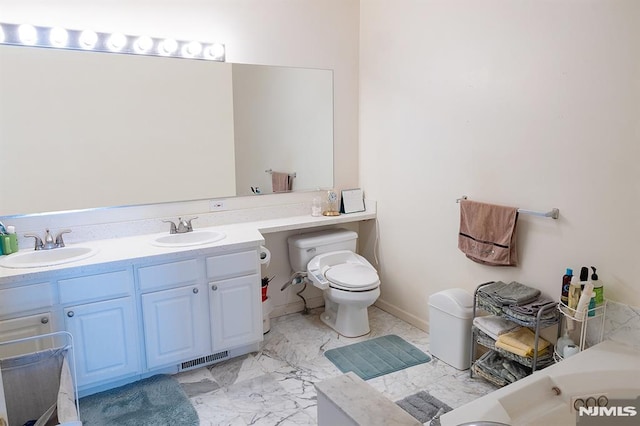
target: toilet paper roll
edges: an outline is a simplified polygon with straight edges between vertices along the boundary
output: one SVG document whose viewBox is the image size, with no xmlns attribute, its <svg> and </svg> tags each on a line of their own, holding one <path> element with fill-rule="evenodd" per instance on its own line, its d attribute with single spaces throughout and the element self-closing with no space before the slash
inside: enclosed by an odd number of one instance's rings
<svg viewBox="0 0 640 426">
<path fill-rule="evenodd" d="M 260 246 L 259 253 L 259 258 L 260 264 L 262 264 L 268 266 L 270 262 L 271 257 L 271 253 L 266 247 L 262 246 Z"/>
</svg>

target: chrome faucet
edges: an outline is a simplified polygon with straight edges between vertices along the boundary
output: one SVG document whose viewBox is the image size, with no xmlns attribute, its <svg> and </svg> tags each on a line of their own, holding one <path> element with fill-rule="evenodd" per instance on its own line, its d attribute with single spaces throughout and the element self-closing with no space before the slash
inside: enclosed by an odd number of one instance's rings
<svg viewBox="0 0 640 426">
<path fill-rule="evenodd" d="M 191 221 L 199 217 L 194 217 L 187 220 L 181 219 L 183 218 L 178 218 L 178 226 L 173 221 L 169 220 L 164 220 L 161 222 L 170 223 L 170 234 L 179 234 L 183 233 L 192 232 L 193 230 Z"/>
<path fill-rule="evenodd" d="M 59 232 L 55 238 L 52 236 L 49 229 L 46 229 L 44 241 L 37 235 L 33 234 L 25 234 L 24 237 L 33 237 L 35 240 L 35 246 L 34 250 L 48 250 L 58 248 L 65 247 L 65 244 L 63 240 L 63 234 L 72 232 L 68 229 Z"/>
</svg>

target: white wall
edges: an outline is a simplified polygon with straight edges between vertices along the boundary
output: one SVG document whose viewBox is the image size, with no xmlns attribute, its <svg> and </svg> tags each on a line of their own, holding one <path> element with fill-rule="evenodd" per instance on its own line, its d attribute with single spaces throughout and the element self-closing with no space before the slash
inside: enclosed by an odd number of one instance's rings
<svg viewBox="0 0 640 426">
<path fill-rule="evenodd" d="M 378 203 L 382 289 L 381 304 L 425 326 L 428 319 L 427 296 L 454 286 L 472 291 L 476 285 L 489 280 L 516 280 L 541 289 L 548 295 L 558 299 L 564 268 L 596 265 L 608 298 L 636 306 L 640 305 L 640 263 L 637 259 L 638 215 L 640 208 L 640 79 L 640 2 L 634 0 L 542 1 L 465 0 L 417 1 L 361 0 L 360 110 L 361 184 Z M 459 211 L 455 200 L 465 194 L 471 199 L 537 210 L 561 209 L 559 221 L 520 215 L 518 232 L 521 263 L 518 267 L 496 268 L 473 263 L 457 250 Z"/>
</svg>

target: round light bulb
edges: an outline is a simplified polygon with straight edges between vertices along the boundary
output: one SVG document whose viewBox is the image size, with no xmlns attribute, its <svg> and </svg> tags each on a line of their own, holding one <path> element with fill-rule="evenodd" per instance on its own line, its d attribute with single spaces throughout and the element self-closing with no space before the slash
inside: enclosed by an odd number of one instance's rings
<svg viewBox="0 0 640 426">
<path fill-rule="evenodd" d="M 19 38 L 22 43 L 26 45 L 32 45 L 36 43 L 37 37 L 37 31 L 35 27 L 29 24 L 21 24 L 18 29 Z"/>
<path fill-rule="evenodd" d="M 125 35 L 121 33 L 113 33 L 109 38 L 107 44 L 108 48 L 112 51 L 119 51 L 123 49 L 127 42 L 127 39 Z"/>
<path fill-rule="evenodd" d="M 153 46 L 153 40 L 148 36 L 141 36 L 135 41 L 134 46 L 134 50 L 138 53 L 144 53 L 150 50 Z"/>
<path fill-rule="evenodd" d="M 164 39 L 160 44 L 159 49 L 159 53 L 162 55 L 170 55 L 174 53 L 177 49 L 178 46 L 177 42 L 173 39 Z"/>
<path fill-rule="evenodd" d="M 55 47 L 63 47 L 67 45 L 68 37 L 68 32 L 64 29 L 60 27 L 55 27 L 50 30 L 49 39 L 51 45 Z"/>
<path fill-rule="evenodd" d="M 81 48 L 86 49 L 90 49 L 94 48 L 96 44 L 98 39 L 98 35 L 94 32 L 90 30 L 84 30 L 81 34 L 79 40 Z"/>
<path fill-rule="evenodd" d="M 196 56 L 200 54 L 202 50 L 202 46 L 199 42 L 193 41 L 185 45 L 182 50 L 183 56 L 192 57 Z"/>
<path fill-rule="evenodd" d="M 206 48 L 205 52 L 205 56 L 207 59 L 211 59 L 215 60 L 224 58 L 225 50 L 224 45 L 217 43 Z"/>
</svg>

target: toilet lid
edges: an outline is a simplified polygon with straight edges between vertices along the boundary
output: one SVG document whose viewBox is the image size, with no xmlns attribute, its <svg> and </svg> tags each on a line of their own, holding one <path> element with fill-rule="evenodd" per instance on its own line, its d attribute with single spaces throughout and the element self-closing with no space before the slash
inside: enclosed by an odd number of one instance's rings
<svg viewBox="0 0 640 426">
<path fill-rule="evenodd" d="M 361 264 L 352 264 L 346 263 L 333 266 L 325 272 L 325 277 L 331 282 L 347 288 L 354 289 L 370 286 L 376 284 L 379 279 L 376 271 L 371 268 Z"/>
</svg>

